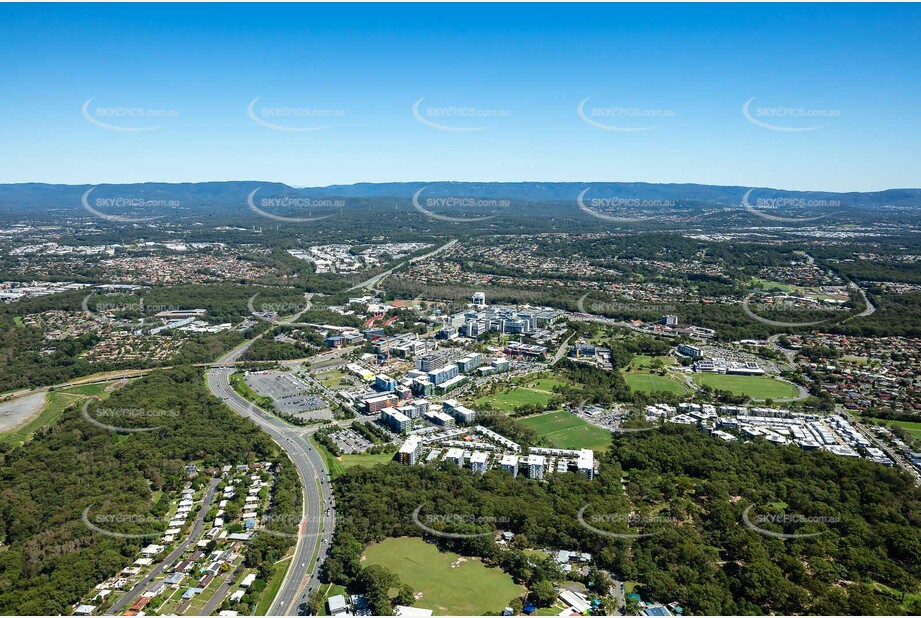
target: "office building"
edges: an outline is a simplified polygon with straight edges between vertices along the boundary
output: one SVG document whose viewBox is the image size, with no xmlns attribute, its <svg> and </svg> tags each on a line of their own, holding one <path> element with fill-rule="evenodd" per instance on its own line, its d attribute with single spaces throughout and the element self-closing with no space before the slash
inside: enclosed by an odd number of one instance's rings
<svg viewBox="0 0 921 618">
<path fill-rule="evenodd" d="M 387 394 L 373 396 L 363 400 L 367 413 L 372 414 L 376 413 L 388 407 L 396 405 L 398 401 L 397 397 L 391 393 L 385 393 Z"/>
<path fill-rule="evenodd" d="M 381 409 L 381 421 L 389 427 L 392 431 L 400 433 L 404 431 L 408 431 L 412 426 L 412 420 L 408 417 L 392 407 Z"/>
<path fill-rule="evenodd" d="M 451 364 L 429 372 L 428 373 L 429 380 L 436 386 L 437 386 L 449 380 L 458 376 L 459 372 L 457 365 Z"/>
<path fill-rule="evenodd" d="M 375 375 L 375 389 L 381 391 L 386 392 L 395 390 L 398 384 L 396 380 L 384 374 Z"/>
</svg>

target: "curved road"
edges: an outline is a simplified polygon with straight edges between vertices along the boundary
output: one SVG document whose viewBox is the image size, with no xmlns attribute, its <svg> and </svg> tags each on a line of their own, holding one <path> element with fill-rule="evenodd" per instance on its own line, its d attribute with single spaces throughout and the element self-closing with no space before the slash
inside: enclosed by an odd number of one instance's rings
<svg viewBox="0 0 921 618">
<path fill-rule="evenodd" d="M 302 484 L 303 500 L 302 519 L 293 558 L 279 590 L 268 612 L 269 615 L 296 615 L 301 604 L 305 604 L 310 591 L 319 586 L 319 568 L 330 544 L 335 522 L 328 471 L 320 454 L 311 446 L 306 437 L 311 432 L 288 424 L 251 403 L 236 393 L 229 384 L 229 377 L 236 369 L 218 366 L 207 372 L 207 383 L 211 391 L 234 411 L 256 423 L 284 449 L 296 467 Z M 225 363 L 234 361 L 257 339 L 253 339 L 225 355 L 219 362 Z"/>
</svg>

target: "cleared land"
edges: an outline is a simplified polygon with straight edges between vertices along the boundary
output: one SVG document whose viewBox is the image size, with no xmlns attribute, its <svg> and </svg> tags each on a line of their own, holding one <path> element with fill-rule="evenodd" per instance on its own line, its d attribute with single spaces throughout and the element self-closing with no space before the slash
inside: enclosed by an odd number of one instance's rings
<svg viewBox="0 0 921 618">
<path fill-rule="evenodd" d="M 540 437 L 546 437 L 553 448 L 576 449 L 587 448 L 598 451 L 604 451 L 609 448 L 612 435 L 610 431 L 590 424 L 578 417 L 566 411 L 559 411 L 528 417 L 519 421 L 524 425 L 534 430 Z"/>
<path fill-rule="evenodd" d="M 394 452 L 375 454 L 364 453 L 354 454 L 343 454 L 338 459 L 346 469 L 356 466 L 372 466 L 381 464 L 385 464 L 392 460 L 394 456 Z"/>
<path fill-rule="evenodd" d="M 625 373 L 624 378 L 626 382 L 631 389 L 645 393 L 660 392 L 666 392 L 681 395 L 687 391 L 687 387 L 682 383 L 668 377 L 644 372 Z"/>
<path fill-rule="evenodd" d="M 27 423 L 34 418 L 39 415 L 45 404 L 46 398 L 46 393 L 35 393 L 35 394 L 23 396 L 8 402 L 0 403 L 0 432 L 4 432 L 12 430 Z"/>
<path fill-rule="evenodd" d="M 521 597 L 525 591 L 523 587 L 515 584 L 511 576 L 497 568 L 486 567 L 480 560 L 473 558 L 463 558 L 451 552 L 440 552 L 437 547 L 418 538 L 401 537 L 388 539 L 368 547 L 362 559 L 362 566 L 377 564 L 393 570 L 403 582 L 413 587 L 421 596 L 414 605 L 432 610 L 437 615 L 483 615 L 487 613 L 498 615 L 513 599 Z"/>
<path fill-rule="evenodd" d="M 708 385 L 716 389 L 725 390 L 737 395 L 745 395 L 755 399 L 777 399 L 794 398 L 798 396 L 798 391 L 793 385 L 764 376 L 752 376 L 730 375 L 707 373 L 694 374 L 693 381 L 699 385 Z"/>
<path fill-rule="evenodd" d="M 50 392 L 46 401 L 39 414 L 31 418 L 27 423 L 9 431 L 0 434 L 0 443 L 6 443 L 12 446 L 18 446 L 28 441 L 35 432 L 42 427 L 53 424 L 58 420 L 69 405 L 86 399 L 79 395 L 60 392 Z"/>
</svg>

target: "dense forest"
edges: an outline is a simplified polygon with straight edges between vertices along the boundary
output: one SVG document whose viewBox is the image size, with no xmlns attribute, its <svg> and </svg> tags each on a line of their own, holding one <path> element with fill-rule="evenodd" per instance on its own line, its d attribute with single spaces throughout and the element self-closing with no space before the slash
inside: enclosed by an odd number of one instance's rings
<svg viewBox="0 0 921 618">
<path fill-rule="evenodd" d="M 131 563 L 147 540 L 113 538 L 92 531 L 81 522 L 82 511 L 92 505 L 93 513 L 145 515 L 152 522 L 167 509 L 169 494 L 181 488 L 186 479 L 185 465 L 195 463 L 202 467 L 269 461 L 277 462 L 280 481 L 273 496 L 273 512 L 300 512 L 300 498 L 294 473 L 286 470 L 287 461 L 270 438 L 250 422 L 231 412 L 205 389 L 201 371 L 185 368 L 149 375 L 112 394 L 105 404 L 107 409 L 164 411 L 119 419 L 121 426 L 159 426 L 159 431 L 119 434 L 89 424 L 76 406 L 66 410 L 60 422 L 37 433 L 30 442 L 5 454 L 0 469 L 0 539 L 4 546 L 0 554 L 0 614 L 64 614 L 95 585 Z M 276 535 L 253 544 L 257 552 L 247 558 L 248 563 L 276 560 L 291 541 Z M 128 522 L 123 532 L 133 534 L 154 532 L 162 528 L 162 518 L 155 523 Z M 208 481 L 201 475 L 192 482 L 201 485 Z M 90 406 L 88 413 L 93 417 L 97 406 Z"/>
<path fill-rule="evenodd" d="M 442 521 L 495 521 L 519 535 L 511 548 L 499 548 L 489 536 L 457 540 L 429 539 L 453 551 L 480 556 L 506 570 L 531 590 L 544 588 L 548 574 L 536 571 L 520 551 L 529 547 L 575 549 L 592 552 L 597 564 L 620 579 L 640 581 L 643 598 L 678 602 L 693 614 L 893 614 L 921 612 L 917 597 L 902 597 L 918 590 L 921 568 L 921 493 L 903 473 L 869 462 L 763 443 L 726 443 L 686 427 L 668 426 L 657 431 L 615 437 L 612 450 L 601 457 L 600 472 L 593 482 L 573 474 L 552 475 L 545 483 L 492 471 L 481 477 L 451 465 L 408 467 L 393 463 L 372 468 L 354 467 L 335 481 L 339 512 L 335 541 L 324 573 L 330 581 L 362 587 L 361 552 L 370 543 L 394 536 L 424 536 L 411 515 L 420 506 L 424 514 L 442 515 Z M 748 508 L 775 523 L 759 523 L 763 529 L 787 533 L 822 533 L 814 537 L 785 540 L 766 536 L 746 527 L 742 514 Z M 593 532 L 579 523 L 579 512 L 584 506 L 593 526 L 618 533 L 653 533 L 645 538 L 615 539 Z M 493 528 L 469 523 L 445 525 L 447 532 L 484 532 Z M 874 583 L 886 584 L 897 592 L 874 588 Z"/>
</svg>

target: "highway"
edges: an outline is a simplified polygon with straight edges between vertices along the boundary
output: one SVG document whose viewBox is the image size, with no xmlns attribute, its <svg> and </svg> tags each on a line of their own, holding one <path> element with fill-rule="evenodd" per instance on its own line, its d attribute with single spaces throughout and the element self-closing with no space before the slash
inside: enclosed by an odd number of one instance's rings
<svg viewBox="0 0 921 618">
<path fill-rule="evenodd" d="M 309 593 L 319 585 L 318 572 L 332 539 L 335 522 L 328 471 L 321 456 L 308 442 L 307 437 L 312 431 L 290 425 L 241 397 L 230 386 L 229 377 L 235 370 L 231 367 L 219 367 L 208 370 L 207 383 L 211 392 L 237 413 L 255 422 L 283 448 L 296 467 L 301 481 L 303 498 L 302 519 L 292 561 L 279 590 L 268 612 L 271 615 L 298 615 L 301 604 L 306 604 Z M 236 361 L 256 339 L 240 346 L 220 359 L 219 364 Z"/>
<path fill-rule="evenodd" d="M 404 261 L 389 269 L 347 289 L 346 292 L 350 292 L 358 289 L 367 288 L 372 288 L 393 272 L 408 263 L 413 264 L 422 261 L 454 246 L 459 240 L 453 239 L 445 244 L 426 254 Z"/>
<path fill-rule="evenodd" d="M 211 479 L 203 499 L 201 507 L 189 535 L 158 565 L 153 569 L 128 592 L 110 607 L 105 614 L 112 615 L 119 613 L 145 591 L 152 581 L 169 566 L 175 563 L 192 543 L 198 541 L 202 531 L 204 519 L 210 508 L 218 484 L 220 479 Z"/>
</svg>

